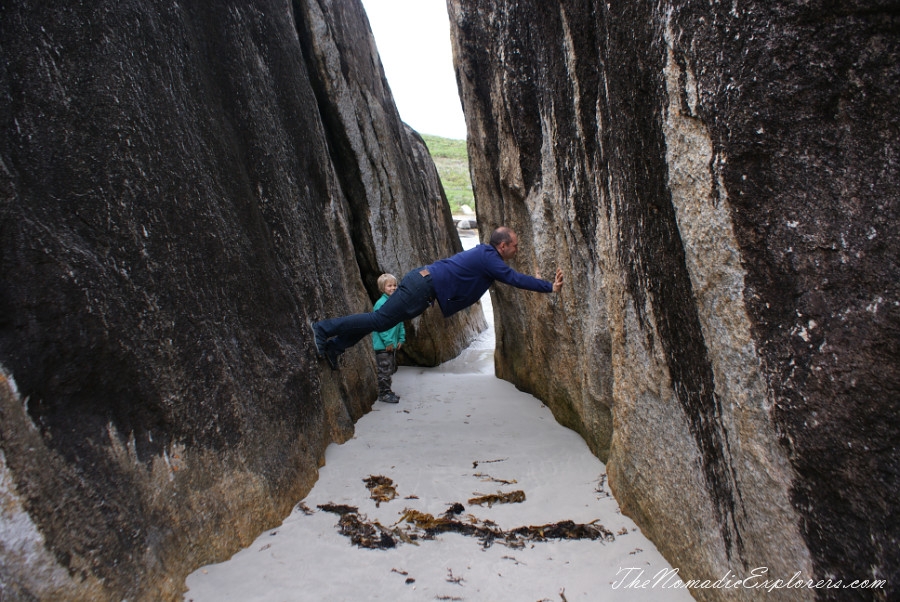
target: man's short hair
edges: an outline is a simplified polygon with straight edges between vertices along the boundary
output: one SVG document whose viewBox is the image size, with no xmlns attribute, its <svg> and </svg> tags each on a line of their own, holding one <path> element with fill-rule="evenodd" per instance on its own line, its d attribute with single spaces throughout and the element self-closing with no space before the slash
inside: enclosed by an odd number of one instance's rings
<svg viewBox="0 0 900 602">
<path fill-rule="evenodd" d="M 496 248 L 502 243 L 512 243 L 512 232 L 509 228 L 502 226 L 495 229 L 492 233 L 490 239 L 490 244 Z"/>
</svg>

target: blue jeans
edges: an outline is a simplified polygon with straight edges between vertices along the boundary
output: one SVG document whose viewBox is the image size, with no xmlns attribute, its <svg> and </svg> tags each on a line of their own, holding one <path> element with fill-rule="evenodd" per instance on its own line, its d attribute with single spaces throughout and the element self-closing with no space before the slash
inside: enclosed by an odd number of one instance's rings
<svg viewBox="0 0 900 602">
<path fill-rule="evenodd" d="M 354 345 L 371 332 L 382 332 L 406 320 L 411 319 L 421 314 L 433 303 L 435 296 L 430 274 L 423 276 L 420 272 L 425 268 L 418 268 L 409 272 L 404 276 L 396 290 L 376 312 L 356 314 L 321 321 L 316 324 L 328 340 L 326 344 L 329 348 L 339 353 Z"/>
</svg>

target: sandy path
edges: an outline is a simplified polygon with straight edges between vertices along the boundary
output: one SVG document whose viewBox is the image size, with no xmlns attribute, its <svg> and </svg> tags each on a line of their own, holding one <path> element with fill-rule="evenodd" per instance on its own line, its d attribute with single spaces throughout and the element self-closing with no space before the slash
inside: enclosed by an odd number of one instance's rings
<svg viewBox="0 0 900 602">
<path fill-rule="evenodd" d="M 401 368 L 394 378 L 394 389 L 402 398 L 399 405 L 378 404 L 357 423 L 355 437 L 343 445 L 330 445 L 318 482 L 302 504 L 313 513 L 296 509 L 278 528 L 266 533 L 227 562 L 203 568 L 188 576 L 186 600 L 202 601 L 471 600 L 692 600 L 685 589 L 659 586 L 650 590 L 630 587 L 639 573 L 622 570 L 635 566 L 644 581 L 671 567 L 629 519 L 621 514 L 605 483 L 605 468 L 576 433 L 557 424 L 546 405 L 492 375 L 493 331 L 488 332 L 458 359 L 435 369 Z M 527 542 L 522 548 L 496 543 L 486 549 L 478 538 L 450 532 L 388 549 L 359 548 L 337 530 L 339 515 L 317 509 L 322 503 L 357 506 L 360 516 L 387 527 L 408 525 L 399 521 L 407 508 L 440 516 L 455 502 L 465 506 L 457 520 L 491 521 L 503 529 L 570 521 L 600 524 L 614 536 L 614 541 L 558 540 Z M 371 476 L 389 477 L 398 497 L 377 506 L 363 480 Z M 525 493 L 525 502 L 478 506 L 467 501 L 479 495 L 515 492 Z"/>
</svg>

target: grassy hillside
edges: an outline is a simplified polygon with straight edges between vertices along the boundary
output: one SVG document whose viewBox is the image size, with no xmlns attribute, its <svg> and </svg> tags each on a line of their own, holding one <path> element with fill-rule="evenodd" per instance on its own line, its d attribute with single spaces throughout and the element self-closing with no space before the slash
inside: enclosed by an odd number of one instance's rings
<svg viewBox="0 0 900 602">
<path fill-rule="evenodd" d="M 459 214 L 461 206 L 465 204 L 474 210 L 475 208 L 474 200 L 469 172 L 466 144 L 465 140 L 455 140 L 429 135 L 422 135 L 424 140 L 434 161 L 450 205 L 451 211 L 455 214 Z"/>
</svg>

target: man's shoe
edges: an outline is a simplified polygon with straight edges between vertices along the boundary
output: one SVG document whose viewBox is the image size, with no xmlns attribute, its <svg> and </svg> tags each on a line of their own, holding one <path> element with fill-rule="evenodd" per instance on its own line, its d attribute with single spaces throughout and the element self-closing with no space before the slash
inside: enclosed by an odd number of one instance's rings
<svg viewBox="0 0 900 602">
<path fill-rule="evenodd" d="M 328 362 L 332 370 L 337 370 L 339 367 L 338 361 L 340 356 L 342 352 L 335 349 L 332 341 L 326 341 L 324 345 L 324 355 Z"/>
<path fill-rule="evenodd" d="M 320 358 L 325 356 L 326 344 L 327 340 L 321 332 L 321 328 L 319 327 L 317 322 L 310 320 L 308 324 L 314 336 L 314 342 L 317 354 Z"/>
</svg>

